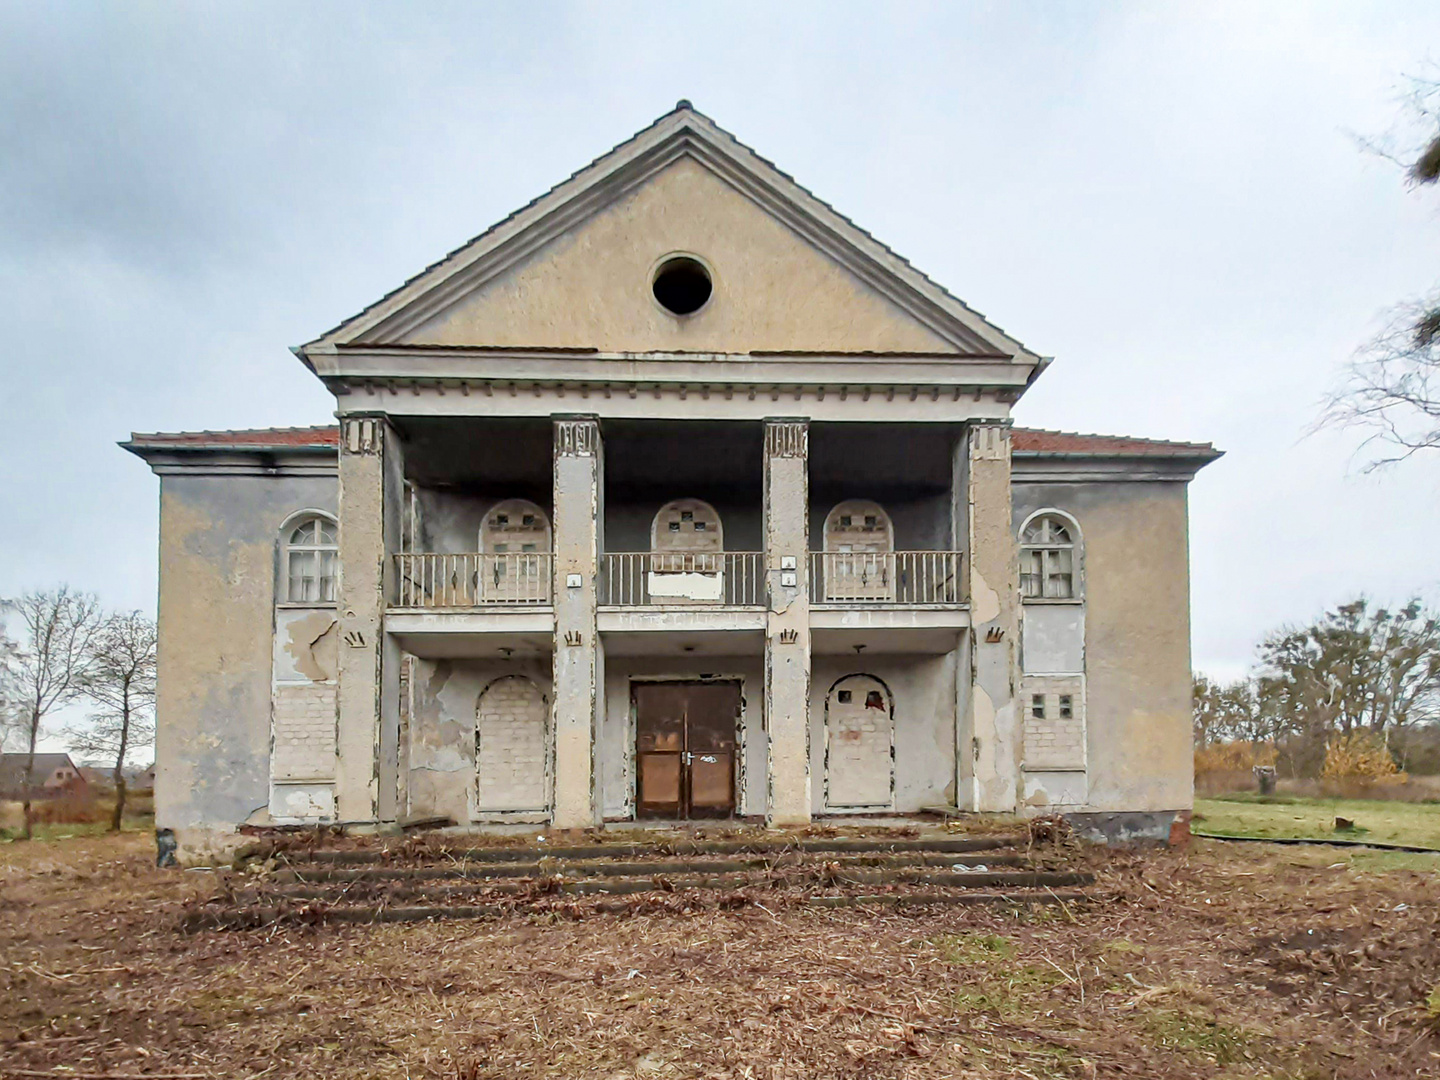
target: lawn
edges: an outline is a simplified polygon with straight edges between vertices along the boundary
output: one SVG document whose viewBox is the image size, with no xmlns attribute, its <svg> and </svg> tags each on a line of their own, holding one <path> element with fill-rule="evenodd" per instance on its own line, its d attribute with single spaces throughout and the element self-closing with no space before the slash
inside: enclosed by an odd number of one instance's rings
<svg viewBox="0 0 1440 1080">
<path fill-rule="evenodd" d="M 1412 803 L 1374 800 L 1323 799 L 1280 796 L 1266 798 L 1249 793 L 1212 799 L 1196 799 L 1193 827 L 1197 833 L 1274 838 L 1344 839 L 1440 848 L 1440 804 Z M 1336 831 L 1334 822 L 1338 816 L 1354 822 L 1355 829 Z"/>
<path fill-rule="evenodd" d="M 246 932 L 177 933 L 184 906 L 232 887 L 223 874 L 155 870 L 151 839 L 125 835 L 0 846 L 0 1076 L 392 1077 L 481 1080 L 517 1077 L 772 1080 L 788 1078 L 1068 1078 L 1352 1080 L 1440 1074 L 1440 1023 L 1425 1002 L 1440 982 L 1440 875 L 1431 856 L 1399 866 L 1383 853 L 1196 842 L 1188 852 L 1086 852 L 1099 877 L 1091 903 L 1040 909 L 956 908 L 910 912 L 749 907 L 688 913 L 601 914 L 585 909 L 488 921 L 329 926 L 277 925 Z"/>
</svg>

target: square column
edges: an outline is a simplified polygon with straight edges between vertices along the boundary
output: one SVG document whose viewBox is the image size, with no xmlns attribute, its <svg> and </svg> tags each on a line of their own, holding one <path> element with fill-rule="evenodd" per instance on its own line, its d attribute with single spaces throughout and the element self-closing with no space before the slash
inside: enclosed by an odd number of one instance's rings
<svg viewBox="0 0 1440 1080">
<path fill-rule="evenodd" d="M 1008 423 L 973 423 L 956 449 L 956 531 L 965 540 L 965 564 L 971 615 L 969 638 L 961 650 L 961 712 L 957 729 L 957 805 L 976 811 L 1011 812 L 1019 806 L 1022 717 L 1018 700 L 1019 618 L 1018 558 L 1012 518 L 1011 481 L 1011 437 Z"/>
<path fill-rule="evenodd" d="M 767 598 L 764 719 L 768 739 L 767 786 L 767 824 L 773 827 L 806 824 L 811 820 L 811 787 L 809 729 L 809 704 L 811 661 L 809 603 L 808 530 L 808 420 L 767 420 L 765 432 L 764 484 L 764 533 Z"/>
<path fill-rule="evenodd" d="M 596 603 L 603 516 L 603 459 L 599 422 L 591 416 L 554 419 L 553 500 L 555 634 L 554 639 L 552 724 L 554 755 L 554 801 L 552 824 L 557 829 L 589 828 L 600 823 L 600 804 L 595 766 L 595 746 L 603 689 L 602 661 L 596 623 Z"/>
<path fill-rule="evenodd" d="M 340 577 L 338 599 L 340 637 L 337 669 L 336 812 L 339 822 L 368 823 L 395 819 L 398 770 L 398 694 L 384 692 L 398 683 L 398 649 L 385 637 L 383 623 L 386 600 L 393 587 L 394 569 L 391 554 L 397 549 L 403 482 L 403 453 L 399 437 L 383 416 L 348 415 L 340 418 L 341 436 L 338 465 Z"/>
</svg>

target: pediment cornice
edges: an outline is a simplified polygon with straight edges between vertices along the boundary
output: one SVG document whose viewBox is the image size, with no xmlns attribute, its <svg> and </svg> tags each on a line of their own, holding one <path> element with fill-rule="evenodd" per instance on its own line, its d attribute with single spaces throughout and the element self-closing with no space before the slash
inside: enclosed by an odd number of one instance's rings
<svg viewBox="0 0 1440 1080">
<path fill-rule="evenodd" d="M 400 288 L 297 352 L 314 368 L 319 357 L 348 346 L 390 346 L 634 190 L 676 162 L 688 157 L 703 166 L 955 349 L 949 356 L 1002 358 L 1013 366 L 1034 367 L 1040 358 L 913 267 L 908 262 L 685 103 L 519 211 L 417 275 Z"/>
</svg>

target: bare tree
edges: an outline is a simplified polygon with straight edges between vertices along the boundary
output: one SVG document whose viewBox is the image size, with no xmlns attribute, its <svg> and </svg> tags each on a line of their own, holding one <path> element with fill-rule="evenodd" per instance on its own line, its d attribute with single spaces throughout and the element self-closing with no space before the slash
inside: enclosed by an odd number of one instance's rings
<svg viewBox="0 0 1440 1080">
<path fill-rule="evenodd" d="M 1440 450 L 1440 292 L 1423 301 L 1404 304 L 1393 310 L 1385 330 L 1355 355 L 1347 366 L 1337 387 L 1328 395 L 1318 426 L 1355 427 L 1368 433 L 1363 446 L 1379 449 L 1363 469 L 1367 472 L 1403 460 L 1423 450 Z"/>
<path fill-rule="evenodd" d="M 18 644 L 7 635 L 5 625 L 0 621 L 0 752 L 4 752 L 14 741 L 18 746 L 22 724 L 16 693 L 16 661 L 18 657 Z M 0 617 L 3 617 L 3 607 L 0 607 Z"/>
<path fill-rule="evenodd" d="M 1366 472 L 1405 459 L 1420 451 L 1440 449 L 1440 291 L 1394 308 L 1382 333 L 1356 353 L 1326 400 L 1316 427 L 1334 426 L 1358 428 L 1369 433 L 1364 446 L 1385 447 L 1364 467 Z M 1431 186 L 1440 181 L 1440 81 L 1413 77 L 1405 111 L 1409 135 L 1389 136 L 1380 142 L 1365 142 L 1366 147 L 1401 166 L 1411 186 Z"/>
<path fill-rule="evenodd" d="M 95 596 L 74 592 L 66 585 L 55 590 L 30 592 L 3 604 L 18 616 L 21 639 L 9 664 L 15 685 L 13 708 L 19 712 L 26 743 L 27 758 L 23 783 L 24 837 L 29 840 L 33 834 L 32 789 L 35 751 L 43 720 L 55 709 L 75 701 L 83 693 L 94 657 L 93 646 L 104 619 Z"/>
<path fill-rule="evenodd" d="M 156 623 L 137 610 L 108 617 L 95 639 L 87 678 L 82 687 L 83 695 L 98 707 L 87 726 L 67 730 L 71 749 L 84 755 L 114 760 L 115 801 L 110 831 L 120 831 L 127 793 L 124 771 L 128 754 L 153 743 L 157 636 Z"/>
</svg>

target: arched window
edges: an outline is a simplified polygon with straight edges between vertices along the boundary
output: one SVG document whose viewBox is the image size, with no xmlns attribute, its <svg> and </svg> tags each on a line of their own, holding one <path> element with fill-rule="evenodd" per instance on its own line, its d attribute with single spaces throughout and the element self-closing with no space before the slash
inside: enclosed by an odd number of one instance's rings
<svg viewBox="0 0 1440 1080">
<path fill-rule="evenodd" d="M 333 604 L 337 598 L 337 579 L 338 551 L 336 523 L 330 518 L 317 514 L 299 518 L 285 526 L 283 561 L 286 577 L 285 602 L 301 604 Z"/>
<path fill-rule="evenodd" d="M 1021 531 L 1020 562 L 1020 584 L 1022 599 L 1073 599 L 1079 597 L 1078 574 L 1080 539 L 1078 527 L 1073 520 L 1057 512 L 1041 512 L 1028 519 Z"/>
</svg>

